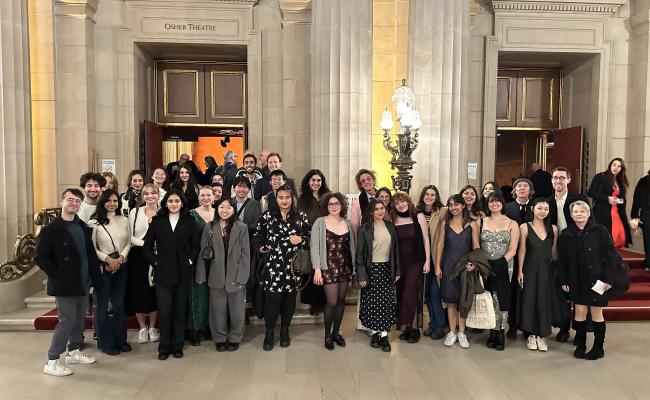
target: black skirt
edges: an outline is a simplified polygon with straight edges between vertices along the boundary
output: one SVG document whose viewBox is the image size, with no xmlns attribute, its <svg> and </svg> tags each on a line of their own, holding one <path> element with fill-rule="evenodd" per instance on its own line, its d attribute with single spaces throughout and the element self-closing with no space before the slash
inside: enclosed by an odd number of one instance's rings
<svg viewBox="0 0 650 400">
<path fill-rule="evenodd" d="M 149 313 L 157 310 L 157 306 L 155 288 L 150 286 L 148 278 L 149 265 L 144 258 L 142 247 L 138 246 L 133 246 L 129 252 L 128 265 L 128 278 L 127 289 L 130 306 L 130 310 L 135 313 Z"/>
</svg>

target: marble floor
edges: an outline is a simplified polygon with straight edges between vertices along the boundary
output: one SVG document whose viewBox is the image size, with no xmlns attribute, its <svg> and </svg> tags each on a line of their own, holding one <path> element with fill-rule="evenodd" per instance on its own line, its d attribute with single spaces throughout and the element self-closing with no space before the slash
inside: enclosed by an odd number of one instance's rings
<svg viewBox="0 0 650 400">
<path fill-rule="evenodd" d="M 201 347 L 185 347 L 185 358 L 157 361 L 155 344 L 138 345 L 135 340 L 136 332 L 128 332 L 135 351 L 116 357 L 99 354 L 94 347 L 86 351 L 99 357 L 96 364 L 84 366 L 73 365 L 74 375 L 63 378 L 47 376 L 41 373 L 51 332 L 0 332 L 0 399 L 7 399 L 226 399 L 450 399 L 650 399 L 650 344 L 647 339 L 650 323 L 610 323 L 607 328 L 606 357 L 595 362 L 576 360 L 571 356 L 572 346 L 551 341 L 548 354 L 526 350 L 522 337 L 510 342 L 503 353 L 488 349 L 483 345 L 486 335 L 470 335 L 471 349 L 447 348 L 441 342 L 423 338 L 418 344 L 409 344 L 392 337 L 393 352 L 386 353 L 370 348 L 366 334 L 354 331 L 354 308 L 349 308 L 342 328 L 348 347 L 328 352 L 322 345 L 322 326 L 298 326 L 292 329 L 292 345 L 284 350 L 277 345 L 272 352 L 261 350 L 263 327 L 248 328 L 241 348 L 235 353 L 217 353 L 211 343 L 204 342 Z"/>
</svg>

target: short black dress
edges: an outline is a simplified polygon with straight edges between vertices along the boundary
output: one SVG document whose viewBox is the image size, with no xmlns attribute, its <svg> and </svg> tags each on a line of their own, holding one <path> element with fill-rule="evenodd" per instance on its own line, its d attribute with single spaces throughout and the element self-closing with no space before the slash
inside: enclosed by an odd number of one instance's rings
<svg viewBox="0 0 650 400">
<path fill-rule="evenodd" d="M 350 246 L 350 232 L 339 235 L 326 229 L 327 260 L 328 268 L 323 271 L 323 284 L 329 284 L 352 281 L 352 266 Z"/>
</svg>

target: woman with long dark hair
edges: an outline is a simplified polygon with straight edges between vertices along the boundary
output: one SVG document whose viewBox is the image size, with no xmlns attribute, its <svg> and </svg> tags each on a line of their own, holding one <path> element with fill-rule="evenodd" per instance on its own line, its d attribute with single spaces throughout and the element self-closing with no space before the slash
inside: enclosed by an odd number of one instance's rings
<svg viewBox="0 0 650 400">
<path fill-rule="evenodd" d="M 131 232 L 128 218 L 119 214 L 120 202 L 118 193 L 112 189 L 108 189 L 101 194 L 96 209 L 88 224 L 93 229 L 92 240 L 95 247 L 97 256 L 102 263 L 102 272 L 103 285 L 97 287 L 96 327 L 98 348 L 108 355 L 117 355 L 121 352 L 132 351 L 127 341 L 126 329 L 124 324 L 125 318 L 124 300 L 127 281 L 127 269 L 126 260 L 131 247 Z M 108 313 L 109 301 L 112 306 L 113 318 L 109 317 Z"/>
<path fill-rule="evenodd" d="M 132 310 L 135 314 L 139 326 L 138 343 L 158 342 L 160 336 L 157 327 L 157 310 L 155 289 L 149 284 L 149 264 L 144 257 L 143 245 L 145 236 L 152 220 L 160 208 L 159 204 L 160 200 L 159 189 L 155 184 L 149 183 L 142 188 L 142 195 L 144 204 L 131 210 L 129 217 L 129 225 L 132 230 L 131 242 L 132 246 L 129 256 L 128 281 L 128 291 Z M 150 318 L 147 326 L 147 314 Z"/>
<path fill-rule="evenodd" d="M 326 194 L 330 192 L 324 175 L 319 169 L 311 169 L 303 178 L 301 182 L 300 195 L 298 199 L 297 208 L 305 213 L 311 226 L 312 224 L 327 211 L 321 205 L 321 200 Z M 316 285 L 312 279 L 302 291 L 300 295 L 301 303 L 310 305 L 310 315 L 317 315 L 323 311 L 326 301 L 324 290 L 322 285 Z"/>
<path fill-rule="evenodd" d="M 345 298 L 349 284 L 353 276 L 356 247 L 355 238 L 350 225 L 346 218 L 347 207 L 345 197 L 340 193 L 328 193 L 323 198 L 323 202 L 327 207 L 327 215 L 316 219 L 311 230 L 310 253 L 314 273 L 313 284 L 322 286 L 325 293 L 326 301 L 324 312 L 325 338 L 325 347 L 329 350 L 333 350 L 335 342 L 339 347 L 345 347 L 346 343 L 339 331 L 345 308 Z"/>
<path fill-rule="evenodd" d="M 521 225 L 518 255 L 518 281 L 522 289 L 519 322 L 519 328 L 523 331 L 528 333 L 527 348 L 531 350 L 548 351 L 548 345 L 545 338 L 552 333 L 552 326 L 560 321 L 560 307 L 556 287 L 557 287 L 551 264 L 552 259 L 556 257 L 556 246 L 558 235 L 557 227 L 551 224 L 548 217 L 550 208 L 547 198 L 537 198 L 532 203 L 533 221 Z"/>
<path fill-rule="evenodd" d="M 632 243 L 631 233 L 626 212 L 626 192 L 629 185 L 626 173 L 626 168 L 623 159 L 619 158 L 615 158 L 610 161 L 606 170 L 595 175 L 592 181 L 587 194 L 594 200 L 593 207 L 594 218 L 597 223 L 603 225 L 610 233 L 612 237 L 616 248 L 623 248 Z"/>
<path fill-rule="evenodd" d="M 185 210 L 185 199 L 183 193 L 176 189 L 171 189 L 163 199 L 159 213 L 152 220 L 144 240 L 143 249 L 146 261 L 154 267 L 154 276 L 159 314 L 158 318 L 160 334 L 158 353 L 159 360 L 166 360 L 171 353 L 175 358 L 183 358 L 183 345 L 186 322 L 189 280 L 193 278 L 193 268 L 199 252 L 199 235 L 192 217 Z"/>
<path fill-rule="evenodd" d="M 198 185 L 191 168 L 187 166 L 181 166 L 174 180 L 171 185 L 171 189 L 175 189 L 181 192 L 186 200 L 186 204 L 184 203 L 185 209 L 190 210 L 199 206 L 198 197 L 200 187 Z"/>
<path fill-rule="evenodd" d="M 480 201 L 478 193 L 475 187 L 471 185 L 467 185 L 461 189 L 460 193 L 464 200 L 466 206 L 469 212 L 470 218 L 475 221 L 481 218 L 486 217 Z"/>
<path fill-rule="evenodd" d="M 423 187 L 416 208 L 417 211 L 422 213 L 427 221 L 428 229 L 428 234 L 431 248 L 430 252 L 432 264 L 436 260 L 437 248 L 437 242 L 441 231 L 440 229 L 441 223 L 445 218 L 447 213 L 447 209 L 442 203 L 438 189 L 435 185 L 428 185 Z M 423 334 L 437 340 L 444 337 L 446 325 L 444 310 L 442 306 L 440 295 L 439 282 L 432 270 L 426 276 L 424 297 L 429 313 L 429 325 L 426 329 Z"/>
<path fill-rule="evenodd" d="M 422 325 L 424 274 L 428 273 L 430 268 L 430 247 L 428 233 L 428 226 L 424 215 L 416 210 L 408 194 L 402 192 L 398 192 L 393 195 L 392 202 L 391 218 L 395 226 L 398 242 L 401 276 L 397 284 L 397 307 L 398 313 L 397 328 L 403 330 L 399 338 L 410 343 L 416 343 L 420 338 L 420 329 Z"/>
<path fill-rule="evenodd" d="M 497 182 L 491 181 L 487 181 L 483 186 L 481 190 L 480 197 L 480 201 L 482 209 L 487 215 L 488 205 L 488 198 L 491 193 L 500 192 L 499 188 L 496 183 Z M 504 204 L 508 203 L 504 199 Z"/>
<path fill-rule="evenodd" d="M 248 228 L 244 223 L 237 221 L 235 199 L 222 198 L 216 204 L 216 210 L 214 220 L 205 224 L 201 239 L 201 253 L 210 245 L 214 251 L 214 258 L 210 260 L 199 259 L 197 263 L 196 282 L 200 284 L 206 282 L 209 287 L 209 322 L 212 339 L 215 343 L 217 352 L 236 351 L 243 337 L 245 324 L 245 289 L 250 273 L 250 250 Z"/>
<path fill-rule="evenodd" d="M 281 318 L 280 347 L 288 347 L 290 343 L 289 327 L 294 313 L 296 301 L 296 289 L 301 277 L 294 274 L 291 263 L 293 257 L 299 249 L 308 247 L 310 238 L 310 227 L 306 214 L 296 208 L 291 187 L 285 184 L 279 187 L 276 192 L 277 207 L 273 207 L 263 213 L 260 218 L 253 239 L 253 248 L 262 255 L 266 255 L 264 262 L 264 270 L 261 284 L 264 290 L 264 315 L 266 330 L 263 346 L 264 351 L 272 350 L 274 345 L 274 330 L 279 315 Z"/>
<path fill-rule="evenodd" d="M 130 211 L 139 206 L 142 202 L 141 193 L 145 183 L 145 173 L 139 170 L 131 170 L 127 178 L 128 186 L 127 191 L 121 195 L 121 207 L 120 211 L 123 216 L 128 218 Z"/>
</svg>

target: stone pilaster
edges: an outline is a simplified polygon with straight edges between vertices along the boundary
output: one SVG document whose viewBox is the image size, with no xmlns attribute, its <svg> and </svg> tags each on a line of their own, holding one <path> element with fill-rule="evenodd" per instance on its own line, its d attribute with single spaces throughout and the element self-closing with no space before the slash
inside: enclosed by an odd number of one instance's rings
<svg viewBox="0 0 650 400">
<path fill-rule="evenodd" d="M 322 170 L 328 179 L 330 188 L 345 193 L 353 193 L 358 191 L 354 182 L 354 175 L 359 168 L 369 168 L 371 164 L 371 94 L 372 72 L 372 0 L 330 0 L 328 1 L 316 1 L 312 3 L 311 60 L 312 157 L 314 166 Z"/>
<path fill-rule="evenodd" d="M 407 85 L 412 88 L 416 97 L 415 106 L 421 113 L 422 124 L 419 145 L 413 156 L 417 163 L 414 170 L 413 193 L 418 194 L 421 187 L 427 184 L 435 184 L 439 189 L 444 201 L 448 195 L 455 193 L 467 182 L 466 164 L 467 162 L 468 110 L 469 48 L 470 27 L 469 20 L 468 0 L 410 0 L 409 42 L 409 64 Z"/>
<path fill-rule="evenodd" d="M 95 150 L 95 126 L 95 83 L 94 79 L 95 69 L 94 38 L 95 14 L 99 0 L 77 0 L 73 2 L 62 0 L 54 0 L 55 63 L 56 121 L 56 144 L 59 170 L 58 179 L 58 192 L 69 186 L 78 186 L 80 175 L 92 167 Z"/>
<path fill-rule="evenodd" d="M 5 260 L 12 258 L 13 248 L 17 235 L 32 232 L 32 161 L 31 138 L 28 29 L 28 18 L 26 2 L 22 0 L 5 0 L 0 2 L 0 158 L 2 165 L 0 172 L 0 187 L 2 191 L 0 198 L 0 259 Z"/>
</svg>

